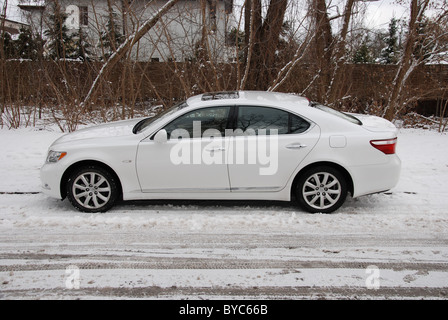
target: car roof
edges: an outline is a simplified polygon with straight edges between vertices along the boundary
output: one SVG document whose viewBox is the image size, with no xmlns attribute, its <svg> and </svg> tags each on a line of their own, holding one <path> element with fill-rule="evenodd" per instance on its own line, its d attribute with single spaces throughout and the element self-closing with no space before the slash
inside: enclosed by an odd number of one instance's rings
<svg viewBox="0 0 448 320">
<path fill-rule="evenodd" d="M 291 112 L 312 122 L 322 124 L 329 124 L 332 130 L 343 130 L 349 126 L 349 122 L 332 114 L 313 107 L 308 98 L 290 93 L 285 93 L 261 91 L 227 91 L 223 92 L 219 92 L 200 94 L 187 99 L 186 111 L 204 107 L 227 106 L 239 105 L 265 107 L 274 107 Z"/>
<path fill-rule="evenodd" d="M 233 105 L 237 104 L 256 105 L 262 106 L 267 105 L 277 106 L 289 109 L 295 109 L 299 106 L 309 106 L 309 99 L 294 94 L 262 91 L 224 91 L 222 92 L 216 92 L 206 93 L 194 96 L 187 99 L 187 104 L 190 106 L 217 105 Z"/>
</svg>

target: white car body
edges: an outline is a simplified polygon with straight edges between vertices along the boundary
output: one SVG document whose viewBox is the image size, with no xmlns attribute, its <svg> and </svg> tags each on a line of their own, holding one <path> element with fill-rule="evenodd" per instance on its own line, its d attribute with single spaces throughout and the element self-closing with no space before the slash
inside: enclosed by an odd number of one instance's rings
<svg viewBox="0 0 448 320">
<path fill-rule="evenodd" d="M 123 200 L 164 199 L 214 199 L 271 200 L 290 201 L 293 197 L 294 185 L 301 174 L 307 169 L 318 166 L 334 167 L 343 174 L 349 192 L 354 197 L 390 190 L 398 183 L 401 165 L 399 157 L 393 152 L 386 154 L 373 146 L 371 141 L 396 141 L 397 130 L 393 124 L 382 118 L 365 115 L 355 115 L 363 124 L 357 124 L 311 106 L 309 100 L 292 94 L 242 91 L 229 96 L 223 95 L 205 99 L 203 95 L 191 97 L 186 102 L 187 106 L 171 112 L 155 120 L 138 133 L 133 133 L 133 127 L 143 119 L 125 120 L 82 129 L 59 138 L 50 147 L 49 151 L 64 152 L 65 156 L 54 162 L 46 162 L 41 170 L 43 191 L 52 197 L 64 199 L 67 193 L 67 180 L 73 169 L 82 166 L 100 166 L 113 174 L 118 180 L 118 188 Z M 268 150 L 278 152 L 278 162 L 274 174 L 260 174 L 260 169 L 269 169 L 266 163 L 249 163 L 251 148 L 261 136 L 233 135 L 218 137 L 206 137 L 180 140 L 175 139 L 159 142 L 154 136 L 174 120 L 194 110 L 216 107 L 236 108 L 235 106 L 265 107 L 282 110 L 299 117 L 310 124 L 307 130 L 298 134 L 279 134 L 277 150 Z M 220 163 L 172 163 L 173 147 L 182 148 L 182 143 L 190 146 L 193 153 L 199 150 L 204 158 L 210 152 L 214 157 L 218 152 L 224 161 Z M 235 154 L 244 155 L 245 163 L 235 161 Z M 268 149 L 271 136 L 266 136 Z"/>
</svg>

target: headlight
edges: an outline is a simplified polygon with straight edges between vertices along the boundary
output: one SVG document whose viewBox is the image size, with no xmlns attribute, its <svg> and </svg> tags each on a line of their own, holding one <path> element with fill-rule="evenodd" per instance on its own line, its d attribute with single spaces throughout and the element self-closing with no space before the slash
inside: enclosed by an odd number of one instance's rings
<svg viewBox="0 0 448 320">
<path fill-rule="evenodd" d="M 67 153 L 66 152 L 62 152 L 54 151 L 50 150 L 47 157 L 46 162 L 49 163 L 55 163 L 57 162 L 67 155 Z"/>
</svg>

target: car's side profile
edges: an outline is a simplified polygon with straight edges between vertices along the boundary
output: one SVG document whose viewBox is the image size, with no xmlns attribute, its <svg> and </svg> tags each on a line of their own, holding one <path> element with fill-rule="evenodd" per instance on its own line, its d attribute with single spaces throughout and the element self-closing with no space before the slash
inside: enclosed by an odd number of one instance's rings
<svg viewBox="0 0 448 320">
<path fill-rule="evenodd" d="M 379 117 L 342 113 L 292 94 L 250 91 L 210 93 L 195 96 L 154 117 L 121 121 L 79 130 L 58 139 L 50 147 L 47 159 L 41 170 L 41 177 L 44 192 L 55 198 L 67 198 L 77 209 L 87 212 L 105 212 L 119 200 L 168 199 L 209 199 L 274 200 L 289 201 L 295 198 L 303 209 L 310 212 L 332 213 L 343 204 L 348 193 L 355 197 L 388 190 L 394 187 L 398 181 L 401 163 L 395 152 L 397 130 L 393 124 Z"/>
</svg>

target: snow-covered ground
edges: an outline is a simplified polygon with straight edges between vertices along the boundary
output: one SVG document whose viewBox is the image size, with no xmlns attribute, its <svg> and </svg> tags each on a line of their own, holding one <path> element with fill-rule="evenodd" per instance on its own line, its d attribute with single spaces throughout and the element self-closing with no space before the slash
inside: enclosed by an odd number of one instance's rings
<svg viewBox="0 0 448 320">
<path fill-rule="evenodd" d="M 329 215 L 305 213 L 292 204 L 273 202 L 152 201 L 124 203 L 103 214 L 86 214 L 75 211 L 68 202 L 51 199 L 40 193 L 39 169 L 43 162 L 50 143 L 62 134 L 56 129 L 25 128 L 14 130 L 0 129 L 0 299 L 75 298 L 149 298 L 153 299 L 278 298 L 294 299 L 309 298 L 435 298 L 446 299 L 448 294 L 448 159 L 448 136 L 433 131 L 400 129 L 397 151 L 402 160 L 402 173 L 399 185 L 390 192 L 351 199 L 336 213 Z"/>
</svg>

